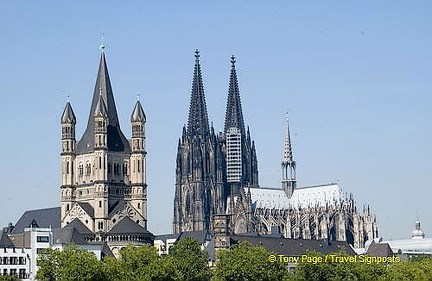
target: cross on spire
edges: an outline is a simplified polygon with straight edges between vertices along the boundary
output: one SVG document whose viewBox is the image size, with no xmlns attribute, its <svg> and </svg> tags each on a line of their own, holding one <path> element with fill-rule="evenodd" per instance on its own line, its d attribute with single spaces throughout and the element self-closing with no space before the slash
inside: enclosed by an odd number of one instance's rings
<svg viewBox="0 0 432 281">
<path fill-rule="evenodd" d="M 101 35 L 101 41 L 100 48 L 101 52 L 104 52 L 105 47 L 104 40 L 104 36 L 105 34 L 102 30 Z"/>
</svg>

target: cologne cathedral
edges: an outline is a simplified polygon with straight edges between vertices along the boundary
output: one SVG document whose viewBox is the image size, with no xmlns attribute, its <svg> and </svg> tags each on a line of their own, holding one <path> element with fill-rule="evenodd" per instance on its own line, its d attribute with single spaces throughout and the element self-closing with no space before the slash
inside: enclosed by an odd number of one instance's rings
<svg viewBox="0 0 432 281">
<path fill-rule="evenodd" d="M 188 119 L 178 143 L 176 166 L 173 231 L 177 233 L 189 231 L 212 230 L 212 220 L 214 215 L 228 215 L 230 231 L 237 234 L 252 233 L 263 235 L 270 235 L 274 229 L 278 229 L 279 234 L 287 238 L 318 239 L 327 239 L 335 241 L 346 241 L 355 247 L 362 247 L 365 241 L 378 237 L 378 229 L 375 216 L 371 214 L 369 207 L 363 207 L 362 213 L 358 211 L 352 195 L 347 196 L 336 183 L 315 186 L 297 187 L 296 166 L 292 152 L 288 119 L 286 123 L 283 156 L 281 166 L 282 172 L 281 187 L 277 188 L 260 187 L 258 180 L 258 164 L 254 141 L 251 138 L 249 129 L 244 123 L 234 55 L 231 59 L 231 67 L 224 130 L 218 133 L 209 124 L 200 64 L 200 53 L 195 51 L 195 63 Z"/>
</svg>

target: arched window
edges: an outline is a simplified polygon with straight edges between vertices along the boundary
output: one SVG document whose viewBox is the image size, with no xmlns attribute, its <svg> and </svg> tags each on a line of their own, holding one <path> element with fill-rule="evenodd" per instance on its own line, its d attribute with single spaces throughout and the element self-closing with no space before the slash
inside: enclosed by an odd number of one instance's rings
<svg viewBox="0 0 432 281">
<path fill-rule="evenodd" d="M 69 174 L 69 162 L 67 162 L 66 165 L 66 173 Z"/>
<path fill-rule="evenodd" d="M 78 173 L 80 177 L 82 177 L 84 173 L 84 169 L 82 164 L 80 164 L 79 167 L 79 173 Z"/>
<path fill-rule="evenodd" d="M 91 174 L 91 164 L 87 163 L 86 166 L 86 176 L 90 176 Z"/>
</svg>

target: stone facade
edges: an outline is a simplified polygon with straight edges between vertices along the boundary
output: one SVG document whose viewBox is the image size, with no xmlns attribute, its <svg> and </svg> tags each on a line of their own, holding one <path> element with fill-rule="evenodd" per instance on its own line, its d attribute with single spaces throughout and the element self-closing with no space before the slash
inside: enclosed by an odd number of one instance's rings
<svg viewBox="0 0 432 281">
<path fill-rule="evenodd" d="M 78 220 L 93 233 L 96 241 L 105 241 L 116 244 L 126 244 L 132 241 L 139 243 L 150 242 L 152 234 L 147 231 L 147 195 L 146 172 L 145 126 L 146 118 L 141 103 L 137 101 L 131 116 L 132 137 L 128 141 L 121 131 L 104 53 L 102 49 L 98 73 L 86 130 L 80 140 L 76 143 L 75 132 L 76 119 L 70 103 L 67 103 L 61 119 L 62 133 L 61 171 L 62 175 L 61 196 L 61 227 L 65 227 L 73 221 Z M 119 231 L 118 225 L 128 228 L 133 228 L 135 232 L 128 235 L 127 231 Z M 115 235 L 111 232 L 115 228 Z"/>
<path fill-rule="evenodd" d="M 278 226 L 282 231 L 282 235 L 287 238 L 318 239 L 328 239 L 336 241 L 346 241 L 356 247 L 361 247 L 365 241 L 378 236 L 378 229 L 375 216 L 370 213 L 369 207 L 364 209 L 362 213 L 357 212 L 353 196 L 345 196 L 337 184 L 324 185 L 313 187 L 297 187 L 296 172 L 296 163 L 293 157 L 288 120 L 286 121 L 284 151 L 282 165 L 282 188 L 261 188 L 258 183 L 258 164 L 254 141 L 251 138 L 249 128 L 245 129 L 234 57 L 231 58 L 231 68 L 224 131 L 216 135 L 213 128 L 209 126 L 198 50 L 195 55 L 195 67 L 189 112 L 188 125 L 183 128 L 183 133 L 178 143 L 173 230 L 176 233 L 209 229 L 217 233 L 216 224 L 229 224 L 230 231 L 236 233 L 247 233 L 270 234 L 271 227 Z M 210 223 L 215 215 L 215 224 Z M 230 216 L 226 221 L 223 215 Z"/>
<path fill-rule="evenodd" d="M 211 219 L 213 215 L 228 212 L 236 215 L 231 218 L 233 226 L 242 231 L 253 230 L 250 223 L 251 205 L 247 198 L 243 186 L 258 186 L 258 173 L 255 146 L 251 140 L 249 130 L 245 131 L 237 80 L 234 57 L 232 60 L 232 64 L 225 124 L 225 132 L 220 134 L 216 135 L 213 127 L 209 126 L 198 50 L 195 55 L 195 65 L 189 111 L 188 124 L 183 129 L 183 133 L 178 144 L 176 175 L 176 186 L 174 204 L 174 216 L 173 229 L 174 233 L 212 229 Z"/>
</svg>

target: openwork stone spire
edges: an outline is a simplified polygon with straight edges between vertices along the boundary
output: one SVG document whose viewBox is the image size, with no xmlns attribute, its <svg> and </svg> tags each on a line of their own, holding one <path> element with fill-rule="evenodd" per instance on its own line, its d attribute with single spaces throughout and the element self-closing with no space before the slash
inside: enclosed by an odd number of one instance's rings
<svg viewBox="0 0 432 281">
<path fill-rule="evenodd" d="M 290 163 L 294 162 L 293 157 L 291 142 L 290 135 L 289 124 L 289 120 L 288 115 L 286 116 L 285 133 L 284 146 L 283 163 Z"/>
<path fill-rule="evenodd" d="M 282 186 L 288 198 L 292 198 L 291 197 L 296 187 L 296 163 L 293 158 L 290 135 L 288 115 L 286 117 L 285 131 L 284 150 L 282 165 Z"/>
<path fill-rule="evenodd" d="M 197 49 L 195 52 L 195 63 L 194 72 L 190 102 L 187 130 L 188 135 L 194 135 L 209 136 L 209 125 L 203 84 L 200 63 L 199 59 L 201 55 Z"/>
<path fill-rule="evenodd" d="M 240 130 L 242 135 L 244 136 L 245 132 L 244 120 L 243 118 L 241 102 L 239 89 L 238 82 L 235 65 L 236 61 L 234 55 L 231 58 L 231 69 L 229 87 L 225 119 L 224 133 L 226 133 L 230 128 L 234 127 Z"/>
</svg>

